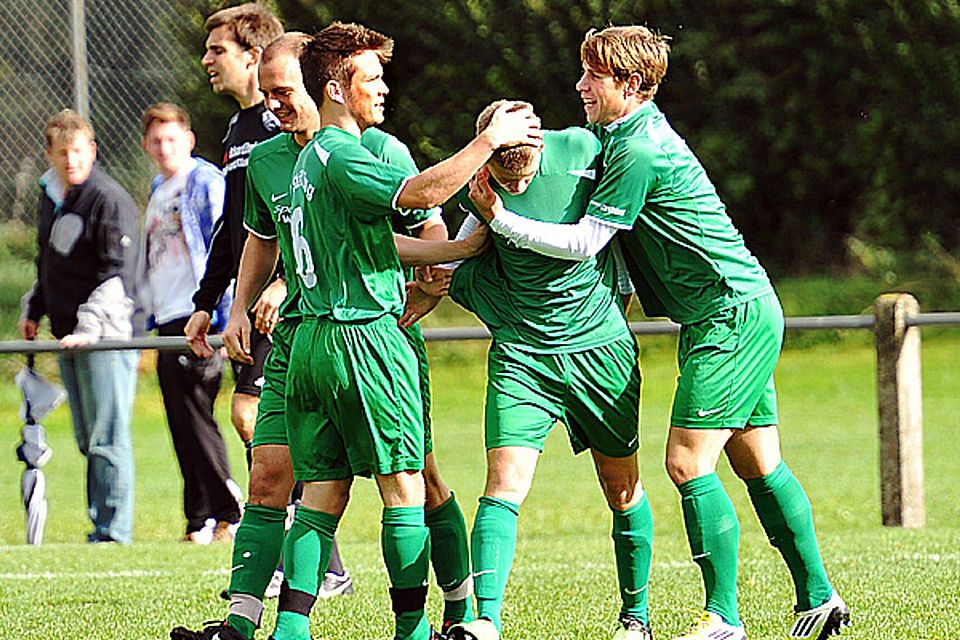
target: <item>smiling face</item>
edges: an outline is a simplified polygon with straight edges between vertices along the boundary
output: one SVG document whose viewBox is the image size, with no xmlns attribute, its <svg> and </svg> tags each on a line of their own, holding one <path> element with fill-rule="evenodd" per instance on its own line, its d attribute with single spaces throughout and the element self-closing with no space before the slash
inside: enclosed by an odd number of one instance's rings
<svg viewBox="0 0 960 640">
<path fill-rule="evenodd" d="M 190 158 L 195 142 L 194 134 L 178 122 L 168 121 L 155 121 L 148 129 L 143 140 L 143 148 L 155 163 L 163 176 L 168 178 L 176 174 Z"/>
<path fill-rule="evenodd" d="M 206 50 L 200 62 L 206 68 L 213 93 L 236 97 L 241 95 L 250 82 L 251 75 L 256 72 L 256 61 L 251 51 L 236 42 L 232 28 L 228 25 L 222 25 L 212 30 L 207 37 L 205 45 Z"/>
<path fill-rule="evenodd" d="M 266 101 L 266 105 L 279 119 L 283 131 L 293 133 L 295 137 L 308 139 L 319 127 L 319 115 L 315 104 L 305 90 L 299 60 L 294 55 L 280 55 L 269 59 L 260 64 L 259 75 L 260 90 Z"/>
<path fill-rule="evenodd" d="M 80 185 L 88 179 L 92 171 L 96 156 L 96 144 L 86 132 L 76 132 L 75 133 L 58 136 L 53 140 L 46 150 L 46 155 L 49 163 L 56 173 L 65 189 L 74 186 Z"/>
<path fill-rule="evenodd" d="M 362 129 L 382 123 L 385 116 L 385 98 L 389 90 L 383 79 L 383 66 L 377 53 L 372 50 L 365 50 L 353 57 L 353 64 L 354 70 L 345 94 L 345 104 L 350 114 Z"/>
<path fill-rule="evenodd" d="M 576 85 L 576 89 L 580 94 L 587 122 L 592 124 L 607 125 L 629 112 L 630 106 L 625 90 L 626 83 L 617 80 L 610 74 L 603 74 L 584 63 L 583 73 Z"/>
</svg>

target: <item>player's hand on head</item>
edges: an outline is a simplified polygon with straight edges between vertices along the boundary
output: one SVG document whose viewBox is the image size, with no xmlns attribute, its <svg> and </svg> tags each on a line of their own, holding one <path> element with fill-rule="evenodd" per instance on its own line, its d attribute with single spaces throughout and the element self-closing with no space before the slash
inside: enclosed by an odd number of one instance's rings
<svg viewBox="0 0 960 640">
<path fill-rule="evenodd" d="M 530 145 L 541 146 L 543 137 L 540 118 L 530 108 L 504 104 L 495 111 L 487 128 L 483 133 L 488 135 L 491 143 L 495 148 L 520 145 Z"/>
<path fill-rule="evenodd" d="M 280 320 L 279 309 L 286 296 L 286 284 L 284 280 L 278 279 L 264 289 L 259 299 L 252 309 L 254 315 L 257 330 L 265 334 L 270 334 Z"/>
<path fill-rule="evenodd" d="M 236 361 L 252 365 L 254 361 L 250 354 L 250 339 L 251 325 L 246 313 L 232 314 L 223 332 L 223 341 L 227 357 Z"/>
<path fill-rule="evenodd" d="M 205 311 L 195 311 L 190 317 L 184 329 L 184 333 L 187 339 L 188 346 L 195 355 L 202 358 L 209 358 L 213 356 L 214 352 L 207 340 L 207 336 L 210 326 L 210 314 Z"/>
<path fill-rule="evenodd" d="M 397 324 L 402 327 L 410 327 L 420 320 L 434 309 L 441 299 L 439 296 L 433 296 L 428 294 L 422 290 L 420 284 L 416 282 L 407 282 L 406 287 L 407 294 L 404 311 Z"/>
</svg>

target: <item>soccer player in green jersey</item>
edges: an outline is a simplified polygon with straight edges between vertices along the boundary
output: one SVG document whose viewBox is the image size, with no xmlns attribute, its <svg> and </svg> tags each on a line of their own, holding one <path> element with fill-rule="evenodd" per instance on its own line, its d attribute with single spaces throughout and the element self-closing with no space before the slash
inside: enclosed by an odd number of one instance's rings
<svg viewBox="0 0 960 640">
<path fill-rule="evenodd" d="M 714 469 L 723 452 L 737 475 L 744 480 L 762 526 L 788 566 L 796 590 L 796 617 L 787 634 L 792 638 L 825 638 L 849 622 L 849 611 L 828 580 L 818 548 L 810 503 L 802 488 L 781 458 L 773 374 L 781 346 L 784 325 L 781 307 L 764 269 L 747 249 L 701 165 L 652 100 L 666 71 L 669 48 L 666 38 L 640 25 L 588 31 L 580 49 L 584 72 L 577 84 L 587 119 L 603 144 L 602 176 L 583 217 L 577 224 L 560 225 L 533 221 L 510 213 L 489 186 L 478 183 L 472 194 L 496 231 L 520 246 L 554 255 L 588 258 L 618 234 L 637 294 L 648 315 L 665 315 L 681 324 L 678 379 L 667 446 L 666 467 L 681 495 L 684 520 L 694 562 L 700 566 L 706 594 L 705 610 L 682 638 L 686 640 L 743 640 L 746 636 L 738 614 L 736 589 L 739 528 L 738 517 Z"/>
<path fill-rule="evenodd" d="M 640 380 L 637 345 L 626 324 L 618 293 L 614 249 L 607 249 L 584 261 L 550 257 L 514 246 L 501 237 L 493 237 L 495 249 L 456 266 L 450 285 L 451 298 L 478 316 L 494 336 L 488 356 L 485 431 L 488 476 L 470 537 L 478 620 L 451 628 L 451 639 L 496 640 L 501 632 L 501 606 L 515 551 L 519 509 L 530 489 L 538 460 L 548 434 L 558 421 L 564 423 L 574 452 L 590 451 L 613 519 L 612 531 L 621 601 L 617 640 L 650 640 L 647 598 L 653 528 L 651 509 L 641 485 L 637 463 Z M 498 150 L 483 169 L 508 208 L 531 219 L 562 223 L 581 218 L 596 184 L 596 164 L 601 145 L 594 135 L 581 127 L 544 132 L 542 147 L 527 145 Z M 497 101 L 482 111 L 477 120 L 478 133 L 486 128 L 494 111 L 503 104 L 530 105 Z M 458 193 L 460 206 L 469 212 L 473 209 L 465 190 Z M 477 222 L 471 215 L 464 227 Z"/>
<path fill-rule="evenodd" d="M 360 142 L 363 132 L 382 121 L 385 89 L 382 64 L 391 57 L 392 40 L 361 26 L 334 23 L 309 40 L 300 59 L 305 87 L 320 109 L 321 129 L 299 155 L 292 175 L 289 224 L 302 316 L 291 350 L 299 355 L 289 363 L 286 388 L 288 437 L 294 477 L 305 482 L 303 499 L 285 543 L 285 583 L 280 598 L 275 640 L 309 638 L 309 613 L 318 589 L 318 569 L 326 564 L 338 521 L 345 507 L 354 475 L 374 476 L 384 503 L 381 540 L 396 621 L 395 638 L 424 640 L 432 635 L 424 613 L 430 547 L 425 512 L 424 463 L 425 437 L 418 358 L 409 338 L 396 324 L 402 310 L 405 280 L 395 246 L 390 221 L 394 214 L 433 208 L 454 194 L 500 145 L 539 141 L 539 123 L 530 111 L 499 112 L 489 133 L 479 136 L 453 157 L 415 176 L 405 168 L 381 161 Z"/>
<path fill-rule="evenodd" d="M 206 639 L 218 633 L 221 640 L 252 638 L 262 616 L 264 592 L 282 552 L 287 501 L 294 483 L 286 432 L 284 387 L 292 337 L 300 321 L 298 282 L 291 277 L 282 308 L 275 314 L 255 306 L 255 319 L 261 331 L 272 336 L 273 347 L 265 365 L 263 390 L 253 441 L 249 499 L 234 545 L 230 588 L 231 608 L 227 619 L 197 632 L 178 627 L 172 634 L 173 639 Z M 278 255 L 291 276 L 295 271 L 289 223 L 291 174 L 298 154 L 320 127 L 319 112 L 303 86 L 298 56 L 308 35 L 292 32 L 279 37 L 264 50 L 259 70 L 260 88 L 267 105 L 279 121 L 284 132 L 258 145 L 251 153 L 248 168 L 245 225 L 251 235 L 247 238 L 238 278 L 234 310 L 223 335 L 229 357 L 246 363 L 252 359 L 250 322 L 245 310 L 271 278 Z M 445 622 L 449 624 L 471 618 L 469 566 L 465 523 L 457 501 L 441 479 L 432 452 L 427 455 L 425 467 L 428 512 L 425 520 L 431 532 L 435 570 L 445 592 Z M 481 246 L 476 238 L 446 243 L 446 226 L 434 212 L 419 212 L 408 217 L 420 235 L 443 238 L 444 242 L 403 242 L 401 257 L 421 264 L 470 256 Z M 366 129 L 361 142 L 381 159 L 417 171 L 407 148 L 392 136 L 375 128 Z M 331 575 L 323 579 L 327 590 L 343 589 L 344 578 Z M 428 397 L 429 380 L 420 380 Z"/>
</svg>

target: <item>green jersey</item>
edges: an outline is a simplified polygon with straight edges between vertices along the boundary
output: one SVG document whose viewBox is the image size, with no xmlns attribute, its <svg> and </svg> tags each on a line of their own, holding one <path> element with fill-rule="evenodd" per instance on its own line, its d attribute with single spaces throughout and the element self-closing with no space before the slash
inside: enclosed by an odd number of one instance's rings
<svg viewBox="0 0 960 640">
<path fill-rule="evenodd" d="M 587 215 L 624 229 L 619 238 L 636 292 L 648 316 L 665 315 L 677 322 L 687 324 L 703 319 L 718 311 L 758 297 L 773 290 L 766 272 L 746 247 L 701 164 L 653 102 L 648 101 L 624 119 L 594 129 L 603 144 L 602 177 L 586 211 Z"/>
<path fill-rule="evenodd" d="M 379 160 L 354 135 L 337 127 L 329 126 L 321 129 L 314 138 L 300 153 L 294 168 L 291 184 L 292 194 L 290 225 L 297 274 L 301 287 L 301 310 L 308 315 L 343 322 L 365 322 L 390 314 L 398 316 L 402 313 L 405 281 L 393 239 L 391 216 L 398 211 L 396 201 L 404 184 L 414 172 Z"/>
<path fill-rule="evenodd" d="M 291 178 L 301 148 L 295 141 L 292 133 L 281 133 L 266 141 L 259 143 L 250 154 L 246 182 L 246 199 L 244 224 L 249 232 L 262 239 L 276 239 L 285 273 L 289 274 L 287 278 L 287 295 L 280 309 L 281 316 L 286 319 L 300 318 L 300 283 L 296 274 L 296 262 L 290 225 L 291 201 Z M 417 168 L 406 146 L 392 135 L 375 128 L 367 128 L 361 138 L 361 144 L 383 161 L 396 165 L 411 174 L 417 173 Z M 433 211 L 417 211 L 403 217 L 396 212 L 394 225 L 409 233 L 427 220 Z"/>
<path fill-rule="evenodd" d="M 611 250 L 605 249 L 594 258 L 580 261 L 553 258 L 514 246 L 500 235 L 491 234 L 495 249 L 461 264 L 454 273 L 450 294 L 455 301 L 475 313 L 488 327 L 496 341 L 511 344 L 521 349 L 543 353 L 570 353 L 605 345 L 629 335 L 616 291 L 615 261 Z M 544 131 L 544 145 L 538 171 L 523 194 L 512 195 L 491 181 L 506 209 L 525 217 L 545 222 L 572 223 L 582 216 L 596 184 L 595 170 L 601 143 L 584 128 L 569 128 L 564 131 Z M 456 196 L 462 209 L 475 212 L 465 189 Z"/>
</svg>

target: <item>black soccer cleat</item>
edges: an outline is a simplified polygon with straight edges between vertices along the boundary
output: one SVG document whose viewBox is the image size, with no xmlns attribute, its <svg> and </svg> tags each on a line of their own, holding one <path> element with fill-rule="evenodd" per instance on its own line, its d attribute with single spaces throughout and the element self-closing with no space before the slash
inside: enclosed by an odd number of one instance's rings
<svg viewBox="0 0 960 640">
<path fill-rule="evenodd" d="M 246 640 L 240 632 L 227 625 L 225 621 L 211 621 L 204 623 L 204 629 L 198 631 L 194 631 L 183 627 L 176 627 L 170 631 L 170 640 Z"/>
</svg>

